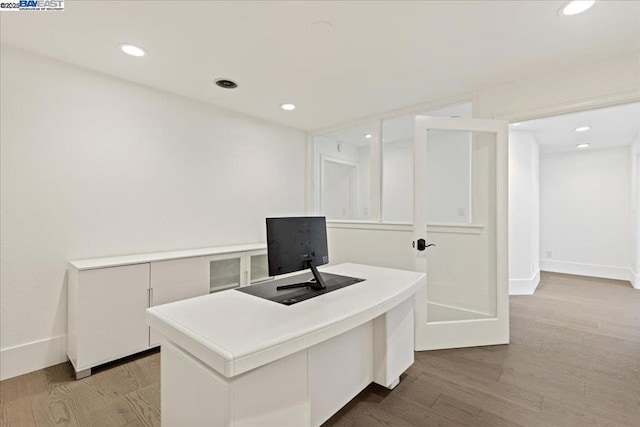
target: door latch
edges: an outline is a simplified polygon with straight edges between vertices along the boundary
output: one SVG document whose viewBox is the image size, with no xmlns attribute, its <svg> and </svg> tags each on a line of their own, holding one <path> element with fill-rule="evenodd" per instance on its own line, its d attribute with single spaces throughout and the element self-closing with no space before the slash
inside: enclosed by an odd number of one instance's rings
<svg viewBox="0 0 640 427">
<path fill-rule="evenodd" d="M 434 244 L 427 244 L 425 240 L 426 239 L 418 239 L 417 242 L 417 249 L 419 251 L 423 251 L 427 248 L 433 246 L 437 246 Z M 412 246 L 415 248 L 416 246 L 415 244 L 416 242 L 414 241 Z"/>
</svg>

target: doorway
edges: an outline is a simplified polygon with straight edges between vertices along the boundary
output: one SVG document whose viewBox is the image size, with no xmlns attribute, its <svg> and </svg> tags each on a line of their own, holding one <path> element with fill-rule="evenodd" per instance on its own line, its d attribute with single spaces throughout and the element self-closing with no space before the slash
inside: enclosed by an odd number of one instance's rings
<svg viewBox="0 0 640 427">
<path fill-rule="evenodd" d="M 640 104 L 634 103 L 553 116 L 511 124 L 510 131 L 510 294 L 532 294 L 538 285 L 541 271 L 623 280 L 633 282 L 634 254 L 637 254 L 637 215 L 633 216 L 633 202 L 638 186 L 634 181 L 632 169 L 636 168 L 633 147 L 639 145 L 638 136 L 640 129 Z"/>
</svg>

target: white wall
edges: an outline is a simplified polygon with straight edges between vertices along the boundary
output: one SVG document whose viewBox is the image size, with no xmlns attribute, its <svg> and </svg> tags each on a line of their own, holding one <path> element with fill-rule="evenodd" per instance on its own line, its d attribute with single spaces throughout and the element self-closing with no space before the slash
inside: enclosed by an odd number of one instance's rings
<svg viewBox="0 0 640 427">
<path fill-rule="evenodd" d="M 640 134 L 635 140 L 630 147 L 630 156 L 632 175 L 631 179 L 632 187 L 631 195 L 632 205 L 632 212 L 631 216 L 635 230 L 635 234 L 632 243 L 632 261 L 631 265 L 632 269 L 632 283 L 635 288 L 640 289 Z"/>
<path fill-rule="evenodd" d="M 540 160 L 540 254 L 542 270 L 628 280 L 631 261 L 631 187 L 630 154 L 628 146 L 611 148 L 542 154 Z"/>
<path fill-rule="evenodd" d="M 531 132 L 521 131 L 510 131 L 509 136 L 509 272 L 510 294 L 520 295 L 533 293 L 539 283 L 539 145 L 535 137 Z"/>
<path fill-rule="evenodd" d="M 301 132 L 88 71 L 1 46 L 1 287 L 1 362 L 32 357 L 31 349 L 39 353 L 27 368 L 34 369 L 65 360 L 66 307 L 66 261 L 75 259 L 259 241 L 265 241 L 264 217 L 304 213 L 305 153 L 305 134 Z"/>
</svg>

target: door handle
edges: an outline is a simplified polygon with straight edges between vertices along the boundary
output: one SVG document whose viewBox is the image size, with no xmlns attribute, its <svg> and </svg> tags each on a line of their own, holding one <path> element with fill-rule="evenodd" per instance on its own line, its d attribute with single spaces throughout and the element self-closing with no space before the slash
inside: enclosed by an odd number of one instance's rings
<svg viewBox="0 0 640 427">
<path fill-rule="evenodd" d="M 427 248 L 433 246 L 437 246 L 434 244 L 426 244 L 426 243 L 425 239 L 418 239 L 417 242 L 417 250 L 419 251 L 423 251 Z M 415 247 L 415 243 L 414 241 L 413 247 Z"/>
</svg>

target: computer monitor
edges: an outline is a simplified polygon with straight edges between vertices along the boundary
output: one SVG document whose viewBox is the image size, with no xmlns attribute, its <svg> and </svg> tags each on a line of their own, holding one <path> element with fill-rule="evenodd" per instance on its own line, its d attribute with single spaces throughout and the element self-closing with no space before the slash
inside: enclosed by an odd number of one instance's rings
<svg viewBox="0 0 640 427">
<path fill-rule="evenodd" d="M 316 267 L 329 263 L 328 255 L 326 225 L 326 217 L 283 217 L 281 218 L 266 218 L 269 276 L 275 276 L 307 269 L 311 269 L 315 280 L 307 282 L 287 285 L 278 287 L 277 289 L 289 289 L 299 287 L 308 287 L 315 290 L 325 289 L 326 284 Z"/>
</svg>

